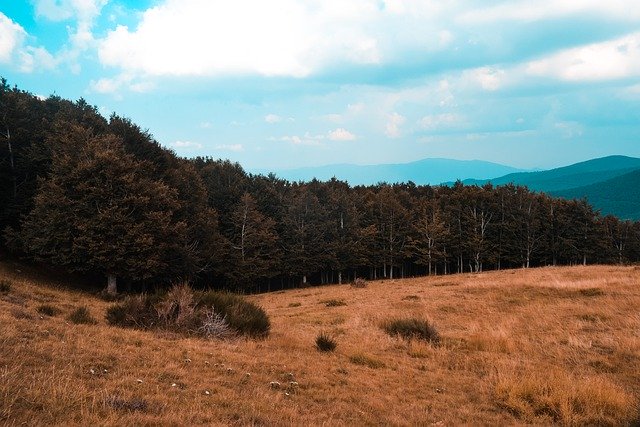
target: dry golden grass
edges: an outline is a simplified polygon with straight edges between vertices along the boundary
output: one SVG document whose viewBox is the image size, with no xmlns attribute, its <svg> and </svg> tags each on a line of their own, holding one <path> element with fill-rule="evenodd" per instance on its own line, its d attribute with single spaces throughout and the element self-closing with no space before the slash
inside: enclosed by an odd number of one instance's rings
<svg viewBox="0 0 640 427">
<path fill-rule="evenodd" d="M 265 308 L 272 321 L 272 334 L 264 340 L 209 341 L 107 326 L 103 316 L 110 304 L 86 293 L 16 272 L 14 267 L 0 264 L 0 278 L 12 281 L 10 292 L 0 294 L 0 424 L 9 425 L 195 425 L 323 425 L 423 425 L 580 424 L 629 425 L 640 421 L 640 269 L 618 267 L 549 268 L 389 281 L 369 282 L 365 289 L 347 285 L 309 288 L 250 297 Z M 442 336 L 438 345 L 389 337 L 380 327 L 387 319 L 414 316 L 432 321 Z M 98 325 L 72 324 L 65 318 L 80 306 L 86 306 Z M 335 352 L 323 353 L 316 350 L 315 339 L 324 330 L 338 342 Z M 61 312 L 52 318 L 37 312 L 42 304 L 54 307 Z M 328 300 L 343 301 L 346 305 L 326 307 Z"/>
</svg>

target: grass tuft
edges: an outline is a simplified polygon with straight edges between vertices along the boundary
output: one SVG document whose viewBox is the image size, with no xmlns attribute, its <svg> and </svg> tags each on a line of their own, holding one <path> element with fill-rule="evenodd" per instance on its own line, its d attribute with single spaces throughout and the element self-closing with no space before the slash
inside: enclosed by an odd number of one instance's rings
<svg viewBox="0 0 640 427">
<path fill-rule="evenodd" d="M 44 304 L 37 307 L 36 310 L 39 314 L 52 317 L 58 315 L 61 311 L 57 308 L 53 306 L 46 304 Z"/>
<path fill-rule="evenodd" d="M 573 378 L 562 372 L 554 372 L 553 375 L 500 375 L 496 381 L 494 393 L 497 404 L 520 420 L 528 424 L 533 423 L 572 425 L 629 425 L 635 417 L 634 399 L 622 389 L 603 378 Z"/>
<path fill-rule="evenodd" d="M 326 352 L 332 352 L 337 348 L 337 343 L 334 338 L 329 335 L 329 334 L 325 332 L 321 332 L 316 338 L 315 343 L 316 343 L 316 347 L 319 351 Z"/>
<path fill-rule="evenodd" d="M 416 318 L 401 318 L 399 319 L 393 319 L 386 322 L 382 325 L 383 330 L 388 334 L 392 336 L 399 336 L 407 340 L 416 339 L 424 340 L 433 343 L 438 343 L 440 339 L 439 334 L 433 324 L 431 324 L 428 320 Z"/>
<path fill-rule="evenodd" d="M 96 324 L 97 322 L 93 317 L 90 312 L 88 308 L 84 306 L 82 306 L 73 311 L 67 318 L 67 320 L 75 324 Z"/>
<path fill-rule="evenodd" d="M 11 290 L 12 285 L 11 281 L 5 279 L 1 279 L 3 280 L 0 280 L 0 293 L 9 293 Z"/>
<path fill-rule="evenodd" d="M 368 367 L 374 369 L 379 369 L 385 367 L 385 363 L 379 360 L 363 354 L 359 353 L 350 356 L 349 358 L 350 362 L 354 364 Z"/>
<path fill-rule="evenodd" d="M 319 302 L 327 307 L 334 307 L 345 306 L 347 305 L 345 301 L 341 299 L 330 299 L 326 300 L 323 300 Z"/>
</svg>

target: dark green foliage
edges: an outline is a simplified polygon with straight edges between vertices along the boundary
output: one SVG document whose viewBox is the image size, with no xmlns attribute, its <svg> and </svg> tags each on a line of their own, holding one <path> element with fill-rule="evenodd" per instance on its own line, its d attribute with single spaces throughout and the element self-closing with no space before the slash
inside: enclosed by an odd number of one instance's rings
<svg viewBox="0 0 640 427">
<path fill-rule="evenodd" d="M 0 293 L 7 293 L 11 291 L 12 284 L 9 280 L 3 279 L 4 280 L 0 280 Z"/>
<path fill-rule="evenodd" d="M 67 320 L 75 324 L 96 324 L 97 322 L 93 317 L 87 307 L 82 306 L 78 308 L 71 313 L 67 318 Z"/>
<path fill-rule="evenodd" d="M 337 343 L 334 338 L 325 332 L 321 332 L 316 338 L 316 347 L 319 351 L 326 352 L 331 352 L 335 350 L 337 346 Z"/>
<path fill-rule="evenodd" d="M 206 292 L 193 292 L 187 286 L 174 286 L 169 292 L 163 294 L 159 293 L 149 295 L 129 296 L 120 303 L 112 306 L 107 310 L 106 317 L 107 322 L 113 325 L 143 329 L 150 329 L 159 328 L 189 335 L 212 335 L 206 326 L 217 317 L 224 320 L 231 330 L 239 334 L 254 337 L 263 337 L 269 334 L 270 322 L 266 313 L 262 308 L 238 295 L 234 294 L 210 291 Z"/>
<path fill-rule="evenodd" d="M 60 310 L 57 308 L 53 306 L 46 304 L 44 304 L 37 307 L 36 310 L 39 314 L 47 316 L 55 316 L 59 314 Z"/>
<path fill-rule="evenodd" d="M 525 267 L 603 263 L 627 264 L 640 261 L 640 222 L 622 221 L 614 217 L 603 217 L 585 201 L 558 199 L 509 182 L 529 183 L 532 189 L 561 190 L 571 187 L 539 187 L 549 180 L 577 187 L 612 178 L 605 187 L 589 186 L 589 194 L 574 192 L 563 196 L 598 195 L 599 199 L 616 204 L 631 219 L 637 202 L 640 159 L 610 157 L 547 172 L 513 175 L 498 188 L 483 182 L 478 185 L 423 186 L 410 183 L 352 187 L 338 180 L 291 183 L 276 177 L 247 174 L 238 163 L 208 158 L 181 159 L 130 120 L 113 114 L 108 121 L 83 99 L 73 103 L 53 95 L 44 101 L 0 79 L 0 229 L 3 233 L 2 249 L 74 271 L 106 274 L 123 279 L 136 290 L 149 283 L 166 286 L 179 279 L 244 291 L 263 291 L 303 285 L 352 282 L 353 287 L 365 287 L 368 280 Z M 174 307 L 165 313 L 164 321 L 184 321 L 188 316 Z M 250 323 L 266 323 L 249 309 L 236 310 L 253 319 Z"/>
<path fill-rule="evenodd" d="M 400 319 L 395 319 L 385 322 L 382 326 L 386 333 L 392 336 L 400 336 L 401 338 L 409 340 L 414 339 L 424 340 L 433 343 L 438 343 L 440 339 L 439 334 L 433 324 L 432 324 L 427 320 L 416 318 L 402 318 Z"/>
<path fill-rule="evenodd" d="M 229 326 L 240 334 L 247 335 L 254 337 L 262 337 L 268 335 L 270 328 L 270 321 L 265 311 L 260 307 L 254 303 L 245 299 L 237 294 L 209 291 L 201 294 L 198 298 L 198 306 L 212 308 L 218 313 L 226 317 Z"/>
</svg>

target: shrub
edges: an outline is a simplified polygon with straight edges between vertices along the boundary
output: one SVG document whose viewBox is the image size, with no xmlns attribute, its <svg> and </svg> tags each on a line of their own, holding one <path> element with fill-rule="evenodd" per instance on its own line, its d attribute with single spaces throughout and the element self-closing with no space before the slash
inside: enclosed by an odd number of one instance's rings
<svg viewBox="0 0 640 427">
<path fill-rule="evenodd" d="M 47 316 L 55 316 L 60 313 L 59 309 L 50 305 L 44 304 L 45 305 L 40 305 L 36 310 L 39 314 Z"/>
<path fill-rule="evenodd" d="M 11 289 L 12 284 L 9 280 L 3 279 L 4 280 L 0 280 L 0 293 L 9 293 Z"/>
<path fill-rule="evenodd" d="M 73 311 L 66 319 L 75 324 L 94 324 L 98 322 L 92 317 L 90 312 L 87 307 L 83 306 Z"/>
<path fill-rule="evenodd" d="M 199 329 L 199 332 L 204 336 L 208 338 L 214 338 L 223 339 L 232 336 L 233 332 L 230 327 L 225 317 L 211 309 L 212 310 L 207 311 L 203 320 L 202 325 Z"/>
<path fill-rule="evenodd" d="M 367 283 L 365 279 L 361 278 L 355 278 L 355 279 L 351 284 L 352 287 L 357 288 L 365 288 L 367 285 Z"/>
<path fill-rule="evenodd" d="M 262 308 L 238 295 L 211 291 L 207 292 L 194 292 L 186 285 L 177 285 L 165 294 L 142 295 L 133 297 L 128 297 L 120 303 L 114 305 L 107 310 L 106 317 L 109 324 L 144 329 L 160 328 L 190 335 L 200 335 L 209 338 L 226 337 L 236 333 L 257 337 L 269 335 L 270 323 L 267 315 Z"/>
<path fill-rule="evenodd" d="M 109 324 L 124 327 L 130 327 L 142 329 L 149 329 L 156 326 L 158 322 L 158 317 L 155 305 L 161 298 L 160 294 L 149 295 L 147 294 L 143 294 L 136 296 L 130 296 L 125 298 L 121 303 L 113 305 L 107 310 L 106 319 Z"/>
<path fill-rule="evenodd" d="M 316 338 L 316 346 L 319 351 L 326 352 L 330 352 L 334 351 L 337 346 L 336 341 L 328 334 L 322 331 Z"/>
<path fill-rule="evenodd" d="M 207 309 L 211 309 L 225 317 L 230 327 L 241 334 L 248 335 L 254 337 L 259 337 L 268 335 L 270 328 L 270 321 L 265 311 L 260 307 L 252 302 L 245 300 L 242 296 L 234 294 L 220 292 L 210 291 L 200 294 L 198 301 L 198 306 Z"/>
<path fill-rule="evenodd" d="M 440 338 L 436 328 L 427 320 L 416 318 L 404 318 L 400 319 L 394 319 L 387 322 L 381 327 L 391 336 L 399 336 L 405 339 L 420 339 L 428 341 L 432 343 L 438 343 Z"/>
<path fill-rule="evenodd" d="M 196 315 L 194 297 L 193 291 L 185 284 L 173 286 L 155 307 L 159 323 L 167 329 L 193 331 L 197 329 L 199 325 L 199 320 Z"/>
<path fill-rule="evenodd" d="M 319 302 L 325 304 L 326 307 L 332 307 L 345 306 L 347 305 L 345 301 L 341 299 L 331 299 L 327 300 L 323 300 Z"/>
</svg>

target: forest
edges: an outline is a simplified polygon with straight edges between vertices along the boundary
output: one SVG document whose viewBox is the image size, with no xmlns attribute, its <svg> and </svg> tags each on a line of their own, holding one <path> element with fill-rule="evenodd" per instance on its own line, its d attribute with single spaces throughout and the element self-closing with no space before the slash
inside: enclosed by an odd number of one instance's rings
<svg viewBox="0 0 640 427">
<path fill-rule="evenodd" d="M 94 276 L 108 283 L 109 291 L 165 286 L 183 279 L 204 286 L 250 292 L 273 290 L 308 285 L 349 282 L 360 276 L 369 280 L 555 265 L 637 262 L 640 258 L 640 223 L 600 215 L 584 200 L 565 200 L 514 185 L 470 186 L 458 182 L 451 186 L 420 186 L 410 183 L 352 187 L 341 181 L 288 182 L 273 175 L 247 174 L 238 163 L 210 158 L 181 159 L 129 119 L 113 114 L 107 119 L 83 99 L 74 102 L 54 96 L 43 99 L 0 80 L 0 254 Z"/>
</svg>

